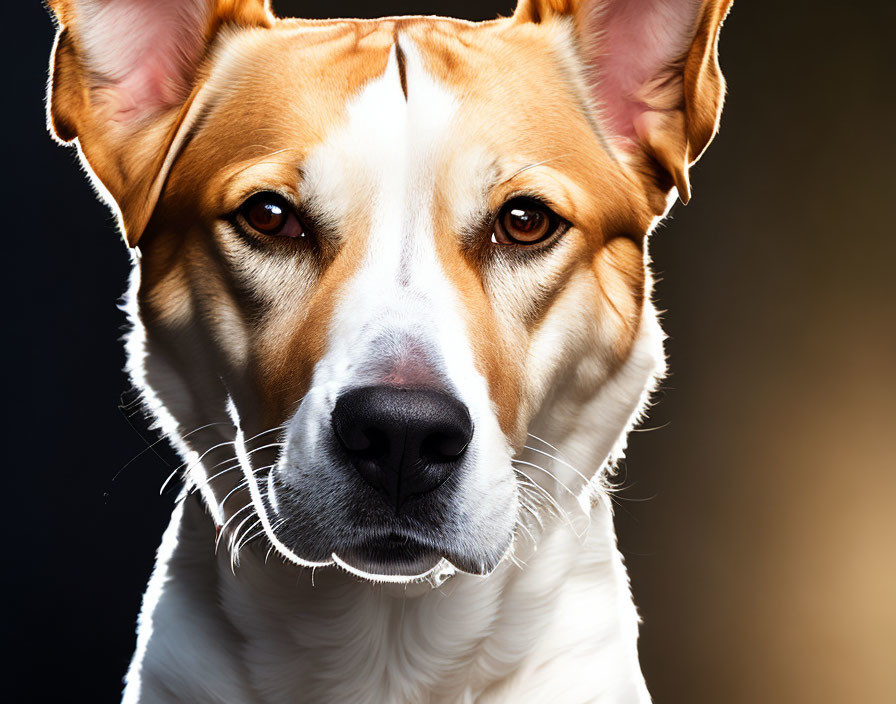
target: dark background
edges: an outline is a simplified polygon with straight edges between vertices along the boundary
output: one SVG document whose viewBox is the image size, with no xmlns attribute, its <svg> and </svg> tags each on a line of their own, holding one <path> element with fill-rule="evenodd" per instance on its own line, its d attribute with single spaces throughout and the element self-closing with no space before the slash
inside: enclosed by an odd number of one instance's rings
<svg viewBox="0 0 896 704">
<path fill-rule="evenodd" d="M 694 199 L 653 237 L 658 306 L 664 311 L 671 371 L 645 428 L 632 434 L 617 516 L 621 543 L 643 619 L 641 650 L 646 679 L 658 704 L 886 703 L 896 701 L 896 237 L 891 211 L 896 197 L 896 49 L 896 2 L 737 1 L 722 33 L 721 60 L 730 88 L 720 134 L 693 174 Z M 48 14 L 36 0 L 5 7 L 6 82 L 3 133 L 5 333 L 5 494 L 2 501 L 4 663 L 13 667 L 3 684 L 7 701 L 115 701 L 134 643 L 134 621 L 173 496 L 158 489 L 178 461 L 150 430 L 128 393 L 119 338 L 125 320 L 115 304 L 124 289 L 129 262 L 110 215 L 94 196 L 71 151 L 54 146 L 45 131 L 43 101 L 53 29 Z M 435 13 L 480 19 L 511 11 L 513 0 L 386 0 L 369 4 L 340 0 L 324 3 L 274 2 L 281 15 L 321 16 Z"/>
</svg>

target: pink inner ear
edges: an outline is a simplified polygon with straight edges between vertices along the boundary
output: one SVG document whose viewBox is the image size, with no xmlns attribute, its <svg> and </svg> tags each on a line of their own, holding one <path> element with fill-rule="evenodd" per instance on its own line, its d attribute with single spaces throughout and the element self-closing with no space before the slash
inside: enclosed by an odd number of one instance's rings
<svg viewBox="0 0 896 704">
<path fill-rule="evenodd" d="M 593 0 L 584 26 L 587 36 L 592 38 L 590 51 L 595 54 L 591 59 L 594 70 L 596 96 L 612 136 L 632 140 L 637 137 L 637 126 L 643 113 L 660 106 L 651 103 L 651 88 L 657 88 L 666 67 L 683 57 L 691 43 L 701 0 Z"/>
<path fill-rule="evenodd" d="M 211 8 L 209 0 L 82 0 L 76 4 L 76 17 L 90 68 L 104 80 L 101 95 L 110 102 L 111 119 L 124 121 L 177 104 L 186 95 L 193 71 L 202 54 Z"/>
</svg>

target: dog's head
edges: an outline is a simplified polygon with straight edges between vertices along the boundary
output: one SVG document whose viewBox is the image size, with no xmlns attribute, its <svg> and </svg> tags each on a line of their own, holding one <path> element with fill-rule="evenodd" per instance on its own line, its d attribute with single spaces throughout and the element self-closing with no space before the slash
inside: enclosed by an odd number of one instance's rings
<svg viewBox="0 0 896 704">
<path fill-rule="evenodd" d="M 468 572 L 487 573 L 507 554 L 522 514 L 583 490 L 634 416 L 661 361 L 645 259 L 645 238 L 674 195 L 689 198 L 688 170 L 716 131 L 724 89 L 716 57 L 717 35 L 730 0 L 522 0 L 513 17 L 480 24 L 440 18 L 327 21 L 276 20 L 261 0 L 72 0 L 54 4 L 61 25 L 54 56 L 50 110 L 52 128 L 62 141 L 76 140 L 102 192 L 115 204 L 127 242 L 139 249 L 134 301 L 140 318 L 132 343 L 132 370 L 190 459 L 191 480 L 202 488 L 216 519 L 263 533 L 283 555 L 300 564 L 341 563 L 364 574 L 403 577 L 424 573 L 443 559 Z"/>
</svg>

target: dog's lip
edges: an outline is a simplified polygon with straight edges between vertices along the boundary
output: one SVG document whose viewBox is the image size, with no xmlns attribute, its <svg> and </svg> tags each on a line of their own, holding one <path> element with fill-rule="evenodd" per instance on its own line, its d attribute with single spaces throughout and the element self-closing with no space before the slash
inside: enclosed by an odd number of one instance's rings
<svg viewBox="0 0 896 704">
<path fill-rule="evenodd" d="M 416 577 L 428 573 L 441 562 L 442 556 L 438 550 L 410 535 L 392 532 L 385 535 L 367 538 L 350 547 L 338 551 L 334 555 L 338 560 L 354 570 L 373 576 L 402 577 Z"/>
<path fill-rule="evenodd" d="M 334 563 L 352 573 L 376 581 L 413 581 L 427 578 L 443 566 L 449 566 L 452 571 L 485 577 L 498 566 L 511 548 L 512 540 L 500 554 L 478 556 L 435 546 L 412 535 L 390 533 L 363 540 L 354 545 L 331 554 Z"/>
</svg>

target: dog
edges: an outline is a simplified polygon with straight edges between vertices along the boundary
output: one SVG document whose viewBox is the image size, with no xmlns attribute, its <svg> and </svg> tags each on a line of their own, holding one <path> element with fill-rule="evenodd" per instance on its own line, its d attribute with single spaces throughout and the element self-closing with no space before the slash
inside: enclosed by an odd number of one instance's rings
<svg viewBox="0 0 896 704">
<path fill-rule="evenodd" d="M 725 88 L 717 57 L 718 35 L 731 0 L 521 0 L 512 16 L 479 23 L 436 17 L 312 21 L 276 18 L 263 0 L 50 0 L 57 24 L 48 101 L 49 127 L 59 142 L 75 145 L 98 191 L 115 211 L 134 264 L 129 294 L 128 370 L 157 424 L 183 457 L 183 491 L 164 536 L 140 614 L 136 652 L 126 676 L 123 702 L 277 702 L 649 702 L 638 659 L 638 619 L 612 525 L 612 470 L 664 369 L 663 337 L 651 299 L 647 237 L 677 199 L 690 199 L 688 171 L 717 132 Z"/>
</svg>

